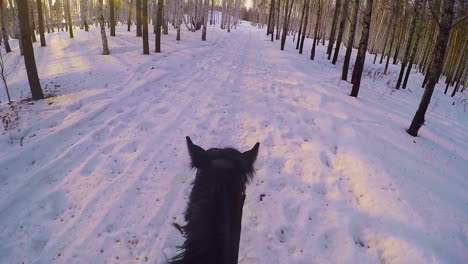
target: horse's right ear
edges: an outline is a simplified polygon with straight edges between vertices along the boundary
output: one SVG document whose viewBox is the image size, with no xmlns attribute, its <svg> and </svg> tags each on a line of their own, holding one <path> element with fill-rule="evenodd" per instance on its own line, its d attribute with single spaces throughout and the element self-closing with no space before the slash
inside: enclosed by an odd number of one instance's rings
<svg viewBox="0 0 468 264">
<path fill-rule="evenodd" d="M 191 141 L 190 137 L 187 136 L 186 139 L 188 149 L 191 160 L 191 166 L 194 168 L 200 168 L 205 163 L 206 159 L 206 151 L 202 148 L 196 145 Z"/>
</svg>

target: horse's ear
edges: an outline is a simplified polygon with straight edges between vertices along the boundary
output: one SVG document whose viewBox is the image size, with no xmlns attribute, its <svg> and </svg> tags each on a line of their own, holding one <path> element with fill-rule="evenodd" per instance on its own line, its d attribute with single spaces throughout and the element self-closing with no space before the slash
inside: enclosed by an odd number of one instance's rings
<svg viewBox="0 0 468 264">
<path fill-rule="evenodd" d="M 187 136 L 186 139 L 188 149 L 191 160 L 191 166 L 195 168 L 200 168 L 206 159 L 206 151 L 202 148 L 196 145 L 191 141 L 190 137 Z"/>
<path fill-rule="evenodd" d="M 257 157 L 260 144 L 260 143 L 257 142 L 254 147 L 250 150 L 243 153 L 242 154 L 242 158 L 244 162 L 245 165 L 249 168 L 253 167 L 254 162 L 255 162 Z"/>
</svg>

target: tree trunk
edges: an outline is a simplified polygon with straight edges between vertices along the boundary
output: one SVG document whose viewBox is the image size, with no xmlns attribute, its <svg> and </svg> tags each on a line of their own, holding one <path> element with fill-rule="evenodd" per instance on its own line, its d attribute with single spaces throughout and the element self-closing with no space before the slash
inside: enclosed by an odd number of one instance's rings
<svg viewBox="0 0 468 264">
<path fill-rule="evenodd" d="M 38 17 L 39 29 L 41 46 L 46 46 L 46 42 L 44 34 L 44 26 L 42 9 L 42 5 L 41 1 L 43 0 L 36 0 L 37 2 Z"/>
<path fill-rule="evenodd" d="M 279 40 L 279 36 L 280 20 L 280 14 L 281 4 L 281 0 L 278 0 L 277 10 L 276 21 L 277 22 L 276 25 L 277 26 L 276 29 L 276 40 Z"/>
<path fill-rule="evenodd" d="M 307 0 L 305 20 L 303 26 L 301 39 L 300 41 L 299 54 L 302 54 L 303 50 L 303 47 L 305 39 L 308 22 L 309 11 L 310 1 L 312 0 Z"/>
<path fill-rule="evenodd" d="M 208 18 L 208 12 L 209 0 L 204 0 L 204 4 L 202 9 L 203 11 L 203 20 L 202 37 L 202 41 L 206 41 L 207 26 Z"/>
<path fill-rule="evenodd" d="M 321 0 L 318 0 L 318 5 L 316 18 L 316 22 L 314 32 L 314 38 L 312 47 L 311 52 L 310 59 L 313 60 L 314 60 L 315 56 L 315 51 L 317 43 L 318 34 L 319 24 L 321 17 L 321 13 L 322 7 Z"/>
<path fill-rule="evenodd" d="M 87 22 L 87 1 L 85 0 L 80 0 L 80 14 L 81 22 L 86 32 L 87 31 L 89 30 L 89 26 Z"/>
<path fill-rule="evenodd" d="M 443 5 L 443 13 L 441 16 L 441 20 L 439 33 L 437 37 L 434 55 L 434 60 L 428 73 L 429 77 L 419 106 L 408 130 L 406 132 L 412 136 L 417 136 L 419 130 L 424 123 L 425 119 L 425 114 L 429 105 L 435 86 L 437 83 L 443 67 L 444 56 L 447 46 L 447 44 L 454 15 L 454 0 L 444 0 Z"/>
<path fill-rule="evenodd" d="M 114 1 L 116 0 L 109 0 L 109 13 L 110 31 L 110 36 L 115 36 L 115 17 L 114 10 L 115 12 Z"/>
<path fill-rule="evenodd" d="M 129 33 L 131 29 L 131 25 L 132 21 L 131 20 L 132 16 L 132 12 L 133 0 L 130 0 L 129 5 L 129 9 L 127 23 L 127 30 Z"/>
<path fill-rule="evenodd" d="M 32 42 L 36 42 L 37 41 L 36 36 L 35 29 L 36 31 L 34 16 L 34 4 L 31 4 L 30 7 L 30 12 L 29 16 L 30 20 L 31 25 L 30 23 L 31 34 Z M 34 3 L 33 0 L 32 2 Z"/>
<path fill-rule="evenodd" d="M 307 2 L 304 0 L 304 5 L 302 11 L 300 23 L 298 33 L 297 41 L 296 45 L 296 49 L 299 49 L 300 42 L 300 38 L 303 25 L 304 21 L 306 5 L 307 5 Z"/>
<path fill-rule="evenodd" d="M 271 23 L 270 36 L 272 43 L 274 40 L 273 41 L 274 37 L 275 22 L 275 1 L 275 0 L 270 0 L 272 1 L 271 12 Z M 280 18 L 276 18 L 277 19 L 279 19 Z"/>
<path fill-rule="evenodd" d="M 161 35 L 162 17 L 162 13 L 164 1 L 162 0 L 158 0 L 157 3 L 157 14 L 156 27 L 155 46 L 155 51 L 156 53 L 160 53 L 161 51 Z"/>
<path fill-rule="evenodd" d="M 142 36 L 142 29 L 141 12 L 141 0 L 136 0 L 136 8 L 135 6 L 136 12 L 136 27 L 137 25 L 136 36 L 138 37 Z"/>
<path fill-rule="evenodd" d="M 286 0 L 286 4 L 284 10 L 284 14 L 282 30 L 281 45 L 281 50 L 284 50 L 285 43 L 286 39 L 287 29 L 287 25 L 288 21 L 287 21 L 289 5 L 290 0 Z"/>
<path fill-rule="evenodd" d="M 392 31 L 391 35 L 390 46 L 387 53 L 387 58 L 385 66 L 384 73 L 386 76 L 387 72 L 389 63 L 393 46 L 394 40 L 396 33 L 396 29 L 397 27 L 395 9 L 392 14 L 392 20 L 393 24 L 391 25 L 392 27 Z M 396 8 L 396 12 L 398 12 L 398 8 Z M 398 5 L 398 2 L 397 3 Z"/>
<path fill-rule="evenodd" d="M 364 17 L 363 22 L 363 27 L 360 40 L 358 52 L 355 63 L 352 80 L 353 80 L 353 85 L 352 90 L 350 95 L 354 97 L 358 96 L 363 69 L 364 65 L 368 42 L 369 36 L 370 27 L 372 11 L 373 0 L 368 0 Z"/>
<path fill-rule="evenodd" d="M 142 31 L 143 39 L 143 54 L 150 54 L 149 49 L 148 30 L 148 0 L 142 0 L 142 23 L 143 33 Z"/>
<path fill-rule="evenodd" d="M 341 0 L 336 0 L 336 3 L 333 18 L 332 22 L 332 26 L 330 34 L 328 46 L 327 50 L 328 58 L 329 59 L 331 58 L 332 48 L 333 50 L 333 45 L 335 40 L 336 26 L 340 12 Z"/>
<path fill-rule="evenodd" d="M 411 45 L 413 41 L 413 37 L 415 32 L 416 27 L 416 23 L 419 17 L 420 3 L 421 0 L 416 0 L 415 3 L 414 11 L 414 15 L 412 19 L 409 31 L 409 36 L 407 41 L 404 55 L 399 75 L 395 89 L 399 89 L 400 87 L 402 82 L 405 69 L 407 65 L 411 49 Z"/>
<path fill-rule="evenodd" d="M 73 29 L 73 25 L 71 17 L 70 6 L 70 0 L 67 0 L 66 4 L 67 12 L 67 16 L 69 32 L 70 38 L 74 38 Z"/>
<path fill-rule="evenodd" d="M 103 55 L 109 55 L 110 53 L 108 48 L 108 44 L 105 29 L 105 24 L 103 10 L 103 0 L 98 0 L 98 17 L 100 28 L 101 37 L 102 41 L 103 49 Z"/>
<path fill-rule="evenodd" d="M 28 10 L 28 0 L 17 0 L 18 8 L 18 16 L 24 55 L 25 66 L 27 71 L 28 79 L 33 100 L 45 99 L 44 97 L 40 83 L 37 70 L 30 32 L 31 32 L 30 27 L 29 17 Z"/>
<path fill-rule="evenodd" d="M 342 74 L 342 80 L 347 80 L 349 65 L 350 60 L 355 36 L 357 22 L 357 18 L 359 6 L 359 0 L 354 0 L 353 11 L 350 24 L 349 30 L 347 47 L 344 60 Z"/>
<path fill-rule="evenodd" d="M 339 51 L 341 47 L 341 43 L 344 31 L 345 25 L 347 18 L 347 16 L 349 1 L 345 1 L 345 2 L 343 5 L 342 15 L 341 20 L 339 26 L 339 31 L 336 44 L 334 56 L 332 62 L 332 64 L 336 64 L 336 62 L 338 58 Z M 329 57 L 331 55 L 330 53 Z"/>
<path fill-rule="evenodd" d="M 0 0 L 0 21 L 1 25 L 2 37 L 5 47 L 5 51 L 8 53 L 9 52 L 11 52 L 11 48 L 9 44 L 9 38 L 7 30 L 6 20 L 5 17 L 4 6 L 3 1 L 5 0 Z"/>
</svg>

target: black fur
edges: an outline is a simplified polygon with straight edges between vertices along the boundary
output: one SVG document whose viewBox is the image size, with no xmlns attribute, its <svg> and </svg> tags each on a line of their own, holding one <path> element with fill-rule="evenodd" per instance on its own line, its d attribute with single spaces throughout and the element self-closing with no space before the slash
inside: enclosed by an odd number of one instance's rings
<svg viewBox="0 0 468 264">
<path fill-rule="evenodd" d="M 231 148 L 218 149 L 214 148 L 206 150 L 192 143 L 191 139 L 186 137 L 192 167 L 197 171 L 192 190 L 190 194 L 188 206 L 185 214 L 186 226 L 180 227 L 186 240 L 181 248 L 181 252 L 169 261 L 173 264 L 228 264 L 237 263 L 237 258 L 240 235 L 240 225 L 246 186 L 254 176 L 254 170 L 253 165 L 256 159 L 259 147 L 259 142 L 249 151 L 242 153 L 235 149 Z"/>
</svg>

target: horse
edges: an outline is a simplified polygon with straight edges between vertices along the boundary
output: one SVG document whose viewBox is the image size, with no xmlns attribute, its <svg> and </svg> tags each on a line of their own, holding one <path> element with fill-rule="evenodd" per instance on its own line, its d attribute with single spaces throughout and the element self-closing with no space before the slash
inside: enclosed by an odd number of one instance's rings
<svg viewBox="0 0 468 264">
<path fill-rule="evenodd" d="M 213 148 L 206 150 L 194 144 L 189 137 L 185 137 L 191 162 L 190 167 L 196 170 L 196 175 L 190 195 L 188 205 L 184 215 L 186 223 L 183 227 L 175 225 L 186 239 L 183 245 L 179 247 L 181 251 L 168 262 L 172 264 L 237 264 L 240 239 L 242 212 L 245 196 L 246 185 L 253 179 L 255 171 L 253 166 L 256 160 L 260 144 L 257 142 L 252 149 L 242 153 L 233 148 Z"/>
</svg>

